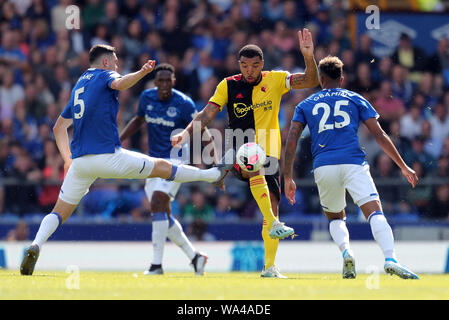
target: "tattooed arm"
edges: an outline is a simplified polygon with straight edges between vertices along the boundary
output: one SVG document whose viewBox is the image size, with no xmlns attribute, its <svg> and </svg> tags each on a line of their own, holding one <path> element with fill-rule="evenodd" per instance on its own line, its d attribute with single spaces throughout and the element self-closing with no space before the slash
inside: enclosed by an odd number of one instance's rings
<svg viewBox="0 0 449 320">
<path fill-rule="evenodd" d="M 304 126 L 301 122 L 292 121 L 289 130 L 285 148 L 284 161 L 284 185 L 285 195 L 292 206 L 295 202 L 296 185 L 293 179 L 293 166 L 296 154 L 297 146 L 300 135 L 301 136 Z"/>
</svg>

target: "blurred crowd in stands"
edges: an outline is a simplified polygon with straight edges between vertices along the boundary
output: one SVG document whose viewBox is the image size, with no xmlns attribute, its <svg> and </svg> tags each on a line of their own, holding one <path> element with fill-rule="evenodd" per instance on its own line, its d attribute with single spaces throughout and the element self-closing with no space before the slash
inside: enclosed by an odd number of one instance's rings
<svg viewBox="0 0 449 320">
<path fill-rule="evenodd" d="M 0 213 L 22 216 L 33 213 L 48 213 L 56 201 L 60 185 L 45 184 L 49 181 L 61 182 L 63 178 L 63 163 L 52 135 L 52 127 L 70 97 L 71 88 L 89 64 L 87 51 L 95 44 L 110 44 L 117 49 L 120 73 L 136 71 L 148 59 L 171 63 L 176 69 L 176 88 L 192 97 L 200 111 L 204 107 L 221 78 L 239 73 L 236 52 L 247 43 L 256 43 L 264 50 L 265 70 L 273 69 L 302 72 L 304 67 L 296 36 L 297 30 L 307 26 L 313 33 L 317 61 L 329 54 L 339 56 L 344 63 L 344 87 L 364 95 L 379 112 L 381 124 L 390 136 L 408 164 L 417 171 L 419 178 L 446 178 L 444 183 L 419 185 L 414 189 L 396 182 L 404 181 L 394 163 L 383 153 L 363 125 L 360 131 L 360 141 L 367 154 L 373 177 L 393 180 L 378 185 L 385 213 L 445 220 L 449 218 L 449 62 L 449 40 L 440 38 L 434 55 L 428 57 L 423 49 L 415 46 L 406 34 L 402 35 L 393 54 L 379 59 L 372 54 L 371 38 L 365 33 L 355 45 L 350 39 L 347 1 L 335 0 L 330 7 L 318 0 L 293 1 L 289 0 L 209 0 L 92 0 L 76 1 L 80 14 L 80 29 L 66 29 L 66 8 L 76 2 L 69 0 L 0 0 L 0 179 L 17 179 L 18 184 L 0 186 Z M 173 213 L 186 222 L 199 218 L 207 222 L 218 220 L 236 221 L 262 219 L 245 183 L 229 176 L 226 191 L 222 192 L 207 184 L 183 184 L 173 205 Z M 121 185 L 117 182 L 106 187 L 93 185 L 75 216 L 117 217 L 127 221 L 144 221 L 149 219 L 149 206 L 141 184 Z M 282 198 L 279 213 L 286 219 L 321 212 L 316 188 L 298 185 L 297 203 L 293 208 Z M 119 93 L 121 110 L 118 119 L 120 129 L 133 117 L 140 91 L 153 86 L 151 73 L 131 89 Z M 284 143 L 295 106 L 304 98 L 319 89 L 293 91 L 284 96 L 279 117 Z M 311 178 L 310 140 L 306 133 L 298 147 L 296 178 Z M 123 144 L 125 148 L 147 152 L 146 134 L 144 129 Z M 209 127 L 224 129 L 227 123 L 227 116 L 224 110 Z"/>
</svg>

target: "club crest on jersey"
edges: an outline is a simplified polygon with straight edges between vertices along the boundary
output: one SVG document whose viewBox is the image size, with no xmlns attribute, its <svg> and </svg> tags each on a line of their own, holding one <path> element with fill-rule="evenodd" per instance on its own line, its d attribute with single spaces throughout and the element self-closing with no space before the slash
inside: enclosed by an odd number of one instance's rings
<svg viewBox="0 0 449 320">
<path fill-rule="evenodd" d="M 167 116 L 171 117 L 175 117 L 177 115 L 177 111 L 175 107 L 169 107 L 166 114 L 167 114 Z"/>
<path fill-rule="evenodd" d="M 148 111 L 152 111 L 153 110 L 153 106 L 151 105 L 147 105 L 146 108 Z"/>
</svg>

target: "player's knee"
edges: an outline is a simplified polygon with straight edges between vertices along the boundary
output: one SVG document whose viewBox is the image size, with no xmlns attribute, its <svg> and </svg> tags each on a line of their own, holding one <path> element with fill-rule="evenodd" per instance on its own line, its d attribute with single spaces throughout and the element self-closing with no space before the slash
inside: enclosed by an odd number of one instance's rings
<svg viewBox="0 0 449 320">
<path fill-rule="evenodd" d="M 343 210 L 339 212 L 326 212 L 325 210 L 325 214 L 327 218 L 329 221 L 336 220 L 340 220 L 346 218 L 345 211 Z"/>
<path fill-rule="evenodd" d="M 168 195 L 164 193 L 159 191 L 155 191 L 151 199 L 151 211 L 152 213 L 159 212 L 166 212 L 168 215 L 170 199 Z"/>
<path fill-rule="evenodd" d="M 169 161 L 162 159 L 156 159 L 154 163 L 154 167 L 151 173 L 148 178 L 161 177 L 159 178 L 167 179 L 170 177 L 172 170 L 172 165 Z"/>
</svg>

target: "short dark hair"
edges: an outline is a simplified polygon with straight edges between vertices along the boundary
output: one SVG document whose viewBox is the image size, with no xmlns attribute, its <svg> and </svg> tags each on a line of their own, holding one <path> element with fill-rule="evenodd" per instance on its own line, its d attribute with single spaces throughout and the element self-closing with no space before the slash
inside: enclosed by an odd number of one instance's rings
<svg viewBox="0 0 449 320">
<path fill-rule="evenodd" d="M 240 59 L 243 55 L 243 57 L 252 58 L 257 56 L 260 57 L 261 60 L 263 60 L 263 53 L 261 49 L 261 48 L 256 45 L 252 44 L 249 44 L 240 49 L 239 53 L 238 54 L 238 59 Z"/>
<path fill-rule="evenodd" d="M 174 66 L 168 63 L 161 63 L 156 66 L 154 70 L 154 75 L 156 76 L 159 71 L 168 71 L 172 73 L 173 74 L 175 74 L 175 70 Z"/>
<path fill-rule="evenodd" d="M 92 47 L 89 52 L 89 61 L 91 64 L 97 61 L 97 59 L 101 56 L 105 54 L 112 54 L 116 52 L 116 50 L 114 47 L 107 45 L 103 44 L 99 44 Z"/>
<path fill-rule="evenodd" d="M 338 57 L 334 56 L 327 56 L 319 61 L 318 67 L 321 75 L 322 73 L 332 79 L 336 80 L 341 78 L 343 74 L 343 63 Z"/>
</svg>

